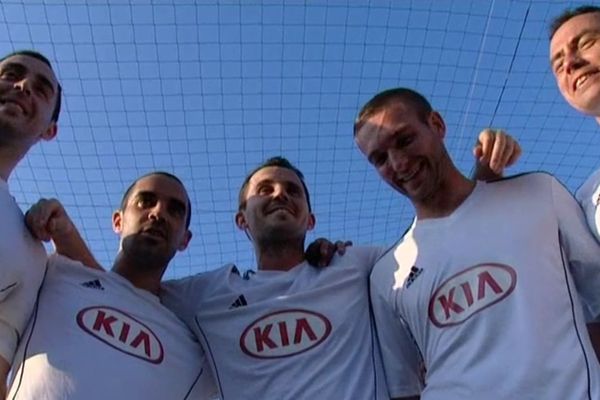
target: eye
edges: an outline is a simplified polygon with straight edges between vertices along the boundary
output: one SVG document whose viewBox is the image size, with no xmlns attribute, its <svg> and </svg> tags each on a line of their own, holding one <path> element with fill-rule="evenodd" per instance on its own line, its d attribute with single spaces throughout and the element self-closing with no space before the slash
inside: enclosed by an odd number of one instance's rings
<svg viewBox="0 0 600 400">
<path fill-rule="evenodd" d="M 385 163 L 387 160 L 387 154 L 385 153 L 379 153 L 371 157 L 371 163 L 376 167 L 380 167 L 385 164 Z"/>
<path fill-rule="evenodd" d="M 594 35 L 583 35 L 578 42 L 578 48 L 582 50 L 588 49 L 589 48 L 593 46 L 596 41 L 596 36 Z"/>
<path fill-rule="evenodd" d="M 557 74 L 561 73 L 563 70 L 563 64 L 562 59 L 555 61 L 553 68 L 554 73 Z"/>
<path fill-rule="evenodd" d="M 287 189 L 288 194 L 294 196 L 299 196 L 303 193 L 302 192 L 298 186 L 294 185 L 290 185 Z"/>
<path fill-rule="evenodd" d="M 50 93 L 48 89 L 45 85 L 36 85 L 34 89 L 36 93 L 43 97 L 44 99 L 48 100 L 50 97 Z"/>
<path fill-rule="evenodd" d="M 135 204 L 137 208 L 144 209 L 152 207 L 155 205 L 156 201 L 155 197 L 150 195 L 141 195 L 136 198 Z"/>
<path fill-rule="evenodd" d="M 179 219 L 183 219 L 184 218 L 186 214 L 186 210 L 184 205 L 183 205 L 178 202 L 174 203 L 172 203 L 169 208 L 169 213 Z"/>
<path fill-rule="evenodd" d="M 17 79 L 17 76 L 15 72 L 11 70 L 4 70 L 0 75 L 0 76 L 2 79 L 11 80 Z"/>
<path fill-rule="evenodd" d="M 409 135 L 403 134 L 405 135 L 400 135 L 397 137 L 396 144 L 397 148 L 403 148 L 409 146 L 414 140 L 414 135 L 410 134 Z"/>
<path fill-rule="evenodd" d="M 269 194 L 273 191 L 271 186 L 269 185 L 260 185 L 257 189 L 257 194 L 262 195 L 267 195 Z"/>
</svg>

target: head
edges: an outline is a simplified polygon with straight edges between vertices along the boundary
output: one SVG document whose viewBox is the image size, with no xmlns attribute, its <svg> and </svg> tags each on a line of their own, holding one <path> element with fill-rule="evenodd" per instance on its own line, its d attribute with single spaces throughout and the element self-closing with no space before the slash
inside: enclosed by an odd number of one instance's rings
<svg viewBox="0 0 600 400">
<path fill-rule="evenodd" d="M 153 264 L 160 263 L 165 267 L 177 251 L 182 251 L 187 248 L 191 237 L 189 227 L 191 215 L 191 204 L 186 190 L 182 182 L 174 175 L 164 172 L 152 172 L 137 179 L 126 191 L 122 199 L 120 208 L 113 213 L 113 229 L 121 238 L 121 251 L 134 256 L 142 262 L 146 260 L 151 260 Z"/>
<path fill-rule="evenodd" d="M 300 239 L 304 240 L 307 231 L 312 229 L 315 224 L 315 218 L 311 211 L 309 192 L 305 184 L 303 174 L 286 159 L 282 157 L 272 157 L 251 172 L 245 179 L 239 193 L 239 206 L 236 215 L 236 223 L 239 228 L 245 231 L 252 240 L 269 241 Z"/>
<path fill-rule="evenodd" d="M 600 118 L 600 7 L 592 6 L 582 6 L 577 8 L 567 10 L 552 21 L 550 29 L 550 59 L 551 67 L 561 94 L 569 104 L 580 112 Z"/>
<path fill-rule="evenodd" d="M 48 59 L 39 53 L 28 50 L 14 52 L 0 59 L 0 146 L 5 145 L 16 146 L 24 153 L 39 140 L 51 140 L 56 136 L 58 118 L 60 113 L 62 89 Z"/>
<path fill-rule="evenodd" d="M 385 181 L 396 190 L 405 195 L 413 202 L 422 202 L 434 195 L 452 164 L 443 142 L 446 130 L 444 120 L 438 112 L 434 111 L 425 97 L 415 91 L 405 88 L 395 88 L 378 93 L 362 107 L 354 124 L 354 138 L 359 148 Z"/>
</svg>

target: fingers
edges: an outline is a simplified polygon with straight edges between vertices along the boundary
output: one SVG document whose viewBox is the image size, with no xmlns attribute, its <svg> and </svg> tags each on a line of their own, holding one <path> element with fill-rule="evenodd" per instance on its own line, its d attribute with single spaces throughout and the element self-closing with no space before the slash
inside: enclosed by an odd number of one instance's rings
<svg viewBox="0 0 600 400">
<path fill-rule="evenodd" d="M 478 138 L 478 142 L 473 149 L 473 153 L 480 163 L 487 166 L 496 173 L 501 174 L 505 168 L 515 163 L 521 154 L 521 147 L 515 139 L 502 130 L 490 129 L 489 128 L 482 131 Z"/>
<path fill-rule="evenodd" d="M 320 244 L 320 257 L 318 263 L 318 267 L 323 267 L 328 266 L 335 253 L 337 249 L 337 242 L 335 244 L 324 238 Z"/>
<path fill-rule="evenodd" d="M 70 221 L 66 215 L 62 206 L 56 199 L 41 199 L 31 207 L 27 212 L 25 216 L 25 222 L 34 237 L 43 241 L 50 241 L 54 235 L 59 234 L 69 229 Z"/>
<path fill-rule="evenodd" d="M 346 248 L 346 247 L 351 246 L 352 246 L 352 241 L 341 241 L 339 240 L 335 242 L 335 252 L 340 256 L 345 254 Z"/>
</svg>

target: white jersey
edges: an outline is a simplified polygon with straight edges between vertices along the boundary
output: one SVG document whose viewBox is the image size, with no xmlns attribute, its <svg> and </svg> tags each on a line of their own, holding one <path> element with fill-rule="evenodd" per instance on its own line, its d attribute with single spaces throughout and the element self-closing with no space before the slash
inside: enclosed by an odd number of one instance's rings
<svg viewBox="0 0 600 400">
<path fill-rule="evenodd" d="M 175 400 L 180 399 L 209 399 L 216 391 L 202 348 L 190 330 L 173 314 L 160 303 L 158 298 L 147 291 L 135 287 L 127 280 L 116 273 L 94 270 L 61 256 L 53 256 L 49 259 L 47 272 L 35 313 L 16 354 L 9 398 L 14 399 L 82 400 L 137 399 Z"/>
<path fill-rule="evenodd" d="M 600 241 L 600 209 L 598 206 L 600 203 L 600 169 L 599 169 L 593 173 L 576 192 L 576 197 L 585 213 L 588 224 L 596 238 Z"/>
<path fill-rule="evenodd" d="M 586 330 L 585 314 L 596 321 L 600 313 L 600 248 L 588 230 L 581 209 L 563 186 L 549 174 L 535 173 L 489 183 L 478 182 L 472 194 L 449 216 L 444 218 L 417 220 L 400 241 L 375 265 L 371 279 L 372 300 L 391 397 L 397 396 L 395 389 L 407 364 L 415 367 L 415 361 L 402 359 L 403 351 L 411 342 L 397 340 L 400 319 L 408 326 L 427 370 L 421 400 L 539 399 L 548 400 L 600 400 L 600 369 Z"/>
<path fill-rule="evenodd" d="M 33 238 L 25 226 L 23 214 L 9 192 L 7 183 L 0 178 L 0 219 L 2 226 L 0 230 L 0 355 L 9 362 L 13 359 L 18 340 L 22 335 L 34 307 L 39 289 L 43 278 L 46 261 L 46 253 L 42 244 Z"/>
<path fill-rule="evenodd" d="M 331 266 L 319 269 L 312 267 L 305 262 L 288 271 L 261 271 L 242 274 L 232 265 L 188 278 L 165 283 L 163 302 L 190 325 L 201 340 L 213 367 L 223 400 L 253 399 L 302 400 L 332 399 L 351 400 L 388 399 L 371 317 L 368 290 L 368 275 L 381 250 L 376 248 L 348 248 L 342 257 L 335 256 Z"/>
</svg>

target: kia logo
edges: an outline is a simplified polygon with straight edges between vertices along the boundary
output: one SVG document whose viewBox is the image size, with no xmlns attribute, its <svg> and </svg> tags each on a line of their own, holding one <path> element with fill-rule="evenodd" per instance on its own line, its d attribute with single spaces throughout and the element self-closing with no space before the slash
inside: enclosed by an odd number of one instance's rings
<svg viewBox="0 0 600 400">
<path fill-rule="evenodd" d="M 442 327 L 456 325 L 465 321 L 480 311 L 499 302 L 511 294 L 516 285 L 517 277 L 514 269 L 506 265 L 490 263 L 488 264 L 480 264 L 469 268 L 453 276 L 441 284 L 430 299 L 428 312 L 430 319 L 435 326 Z"/>
<path fill-rule="evenodd" d="M 240 346 L 243 352 L 250 356 L 262 359 L 287 357 L 299 354 L 309 350 L 319 345 L 330 335 L 332 328 L 330 321 L 323 315 L 312 311 L 297 309 L 278 311 L 265 315 L 251 323 L 244 331 L 240 338 Z"/>
<path fill-rule="evenodd" d="M 134 318 L 123 312 L 114 308 L 106 306 L 96 306 L 83 309 L 77 314 L 77 322 L 80 328 L 97 339 L 110 346 L 124 353 L 155 364 L 160 364 L 164 356 L 162 344 L 158 338 L 149 327 Z"/>
</svg>

